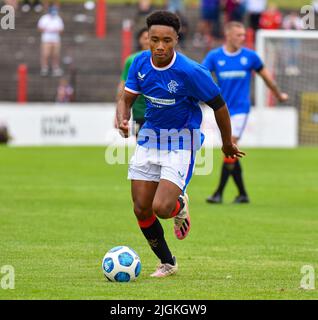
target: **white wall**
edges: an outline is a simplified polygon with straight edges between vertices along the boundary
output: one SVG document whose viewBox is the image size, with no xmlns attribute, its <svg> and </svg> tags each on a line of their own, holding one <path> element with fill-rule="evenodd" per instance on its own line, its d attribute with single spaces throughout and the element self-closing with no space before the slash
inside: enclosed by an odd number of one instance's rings
<svg viewBox="0 0 318 320">
<path fill-rule="evenodd" d="M 240 146 L 257 147 L 296 147 L 298 144 L 298 115 L 296 109 L 292 107 L 285 107 L 283 108 L 252 108 L 246 127 L 239 143 Z M 209 147 L 214 139 L 214 145 L 221 145 L 221 141 L 218 129 L 214 117 L 212 108 L 206 107 L 204 109 L 204 119 L 202 127 L 203 132 L 212 127 L 213 131 L 212 139 L 207 133 L 206 136 L 206 141 Z"/>
<path fill-rule="evenodd" d="M 0 103 L 0 122 L 6 123 L 13 139 L 10 144 L 19 146 L 28 145 L 40 146 L 45 145 L 98 145 L 115 144 L 122 145 L 127 142 L 133 146 L 134 142 L 133 137 L 125 141 L 113 127 L 115 104 L 74 104 L 64 105 L 36 103 L 20 105 L 9 103 Z M 256 108 L 251 112 L 249 120 L 240 144 L 242 146 L 269 147 L 297 147 L 297 138 L 298 126 L 297 113 L 294 108 Z M 205 145 L 209 147 L 221 144 L 218 130 L 215 121 L 212 109 L 203 107 L 204 118 L 202 129 L 206 135 Z"/>
</svg>

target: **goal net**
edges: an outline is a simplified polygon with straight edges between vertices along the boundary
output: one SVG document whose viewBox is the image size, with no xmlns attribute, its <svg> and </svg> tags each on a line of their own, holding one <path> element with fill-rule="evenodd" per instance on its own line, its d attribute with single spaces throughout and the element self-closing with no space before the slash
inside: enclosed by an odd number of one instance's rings
<svg viewBox="0 0 318 320">
<path fill-rule="evenodd" d="M 297 108 L 299 115 L 299 144 L 318 144 L 318 31 L 297 31 L 275 30 L 261 30 L 257 32 L 256 49 L 261 58 L 282 91 L 288 93 L 290 98 L 288 104 Z M 255 103 L 257 107 L 262 107 L 281 106 L 269 91 L 260 77 L 257 77 L 255 87 Z"/>
</svg>

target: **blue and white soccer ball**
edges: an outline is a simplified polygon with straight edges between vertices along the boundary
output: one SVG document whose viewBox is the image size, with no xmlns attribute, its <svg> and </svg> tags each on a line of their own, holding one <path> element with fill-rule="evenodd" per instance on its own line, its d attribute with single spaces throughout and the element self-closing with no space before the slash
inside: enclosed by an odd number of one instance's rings
<svg viewBox="0 0 318 320">
<path fill-rule="evenodd" d="M 102 266 L 103 272 L 105 276 L 109 281 L 118 282 L 127 282 L 135 280 L 139 275 L 141 271 L 141 262 L 139 257 L 136 252 L 132 249 L 126 246 L 117 246 L 108 251 L 105 255 L 102 262 Z"/>
</svg>

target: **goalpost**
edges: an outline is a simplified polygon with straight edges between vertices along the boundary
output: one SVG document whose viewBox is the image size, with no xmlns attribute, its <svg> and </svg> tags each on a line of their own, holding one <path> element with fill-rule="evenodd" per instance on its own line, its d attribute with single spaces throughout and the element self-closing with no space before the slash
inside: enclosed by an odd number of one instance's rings
<svg viewBox="0 0 318 320">
<path fill-rule="evenodd" d="M 272 30 L 258 30 L 256 37 L 256 50 L 260 56 L 276 82 L 283 92 L 287 92 L 290 98 L 288 105 L 297 108 L 299 116 L 299 144 L 318 144 L 318 31 Z M 255 104 L 257 108 L 262 108 L 274 106 L 279 106 L 279 102 L 274 98 L 260 77 L 256 77 L 255 88 Z"/>
</svg>

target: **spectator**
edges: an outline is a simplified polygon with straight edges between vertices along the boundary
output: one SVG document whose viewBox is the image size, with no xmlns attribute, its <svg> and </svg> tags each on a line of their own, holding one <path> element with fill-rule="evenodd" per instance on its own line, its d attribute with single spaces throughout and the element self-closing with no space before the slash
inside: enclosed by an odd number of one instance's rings
<svg viewBox="0 0 318 320">
<path fill-rule="evenodd" d="M 38 13 L 42 11 L 43 9 L 43 5 L 42 5 L 40 0 L 34 0 L 31 4 L 32 0 L 24 0 L 22 4 L 21 10 L 24 12 L 28 12 L 32 9 L 30 8 L 33 7 L 33 10 Z"/>
<path fill-rule="evenodd" d="M 214 37 L 219 38 L 220 36 L 220 29 L 219 25 L 220 21 L 220 0 L 201 0 L 200 5 L 200 20 L 197 29 L 197 31 L 194 36 L 193 45 L 195 47 L 206 47 L 211 48 L 213 40 Z"/>
<path fill-rule="evenodd" d="M 303 28 L 303 22 L 301 18 L 298 14 L 297 12 L 293 11 L 284 17 L 283 22 L 283 29 L 288 30 L 302 30 Z"/>
<path fill-rule="evenodd" d="M 48 9 L 48 13 L 42 16 L 38 23 L 38 28 L 41 33 L 41 76 L 47 76 L 49 72 L 49 63 L 50 57 L 52 60 L 52 76 L 58 77 L 63 75 L 63 71 L 60 67 L 61 34 L 64 29 L 64 24 L 62 19 L 58 13 L 58 7 L 54 5 L 50 5 Z"/>
<path fill-rule="evenodd" d="M 59 103 L 68 103 L 74 101 L 74 90 L 66 78 L 61 78 L 57 89 L 56 102 Z"/>
<path fill-rule="evenodd" d="M 226 15 L 226 19 L 228 22 L 231 21 L 235 21 L 242 22 L 244 18 L 245 12 L 245 0 L 225 0 L 224 3 Z"/>
<path fill-rule="evenodd" d="M 259 20 L 262 12 L 265 11 L 267 4 L 267 0 L 246 0 L 246 9 L 249 16 L 249 25 L 255 32 L 259 27 Z"/>
<path fill-rule="evenodd" d="M 312 0 L 312 5 L 314 8 L 316 15 L 318 12 L 318 0 Z"/>
<path fill-rule="evenodd" d="M 301 51 L 301 42 L 296 38 L 286 38 L 285 51 L 285 55 L 287 59 L 287 64 L 285 68 L 285 74 L 288 76 L 297 76 L 300 74 L 300 70 L 298 66 L 298 57 Z M 292 12 L 284 17 L 282 25 L 285 30 L 303 30 L 303 21 L 299 16 L 297 12 Z"/>
<path fill-rule="evenodd" d="M 262 13 L 259 20 L 259 26 L 261 29 L 276 30 L 281 28 L 282 20 L 282 15 L 281 13 L 275 4 L 270 4 L 267 10 Z"/>
<path fill-rule="evenodd" d="M 185 12 L 184 5 L 184 0 L 166 0 L 166 2 L 167 10 L 173 13 L 177 13 L 180 17 L 180 15 L 184 15 L 184 10 Z"/>
</svg>

